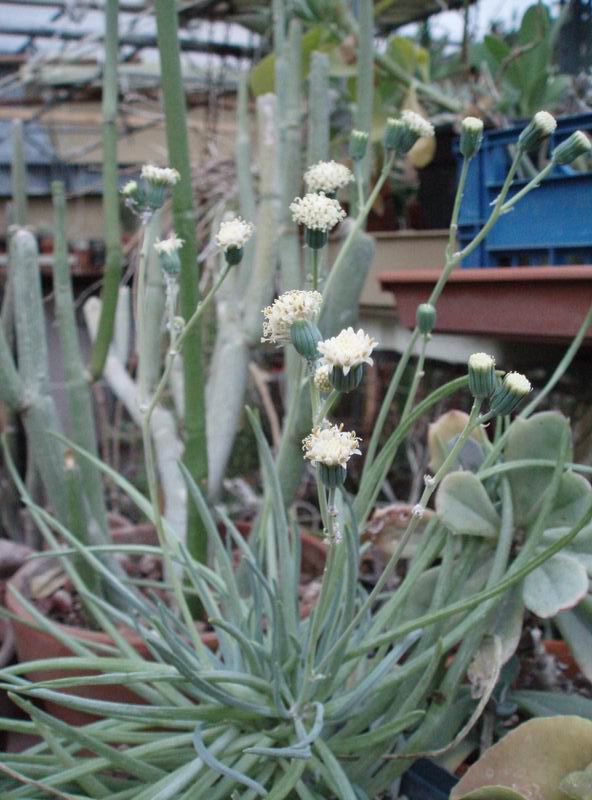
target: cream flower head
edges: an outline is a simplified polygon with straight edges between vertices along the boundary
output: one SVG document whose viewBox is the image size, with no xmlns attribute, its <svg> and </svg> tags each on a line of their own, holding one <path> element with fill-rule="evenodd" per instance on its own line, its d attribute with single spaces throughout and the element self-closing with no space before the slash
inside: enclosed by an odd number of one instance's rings
<svg viewBox="0 0 592 800">
<path fill-rule="evenodd" d="M 539 130 L 546 136 L 554 132 L 557 126 L 557 121 L 548 111 L 539 111 L 534 114 L 533 120 L 535 127 Z"/>
<path fill-rule="evenodd" d="M 262 342 L 281 343 L 290 342 L 290 328 L 297 320 L 305 320 L 314 321 L 318 315 L 322 302 L 322 296 L 318 291 L 295 290 L 289 290 L 276 299 L 273 304 L 262 310 L 265 317 L 263 325 L 263 333 Z"/>
<path fill-rule="evenodd" d="M 320 192 L 333 193 L 342 188 L 355 179 L 354 175 L 348 167 L 333 160 L 329 161 L 321 161 L 308 168 L 304 175 L 304 181 L 309 192 Z"/>
<path fill-rule="evenodd" d="M 529 380 L 523 374 L 515 372 L 510 372 L 505 375 L 503 383 L 506 389 L 511 393 L 518 396 L 525 396 L 531 391 L 532 386 Z"/>
<path fill-rule="evenodd" d="M 340 466 L 345 468 L 352 455 L 361 454 L 358 446 L 361 440 L 354 432 L 343 431 L 343 425 L 330 425 L 325 421 L 320 428 L 315 428 L 303 441 L 304 457 L 313 463 L 318 463 L 330 467 Z"/>
<path fill-rule="evenodd" d="M 167 239 L 155 241 L 154 248 L 159 255 L 169 255 L 181 249 L 185 241 L 177 237 L 176 233 L 172 232 Z"/>
<path fill-rule="evenodd" d="M 365 363 L 372 365 L 373 361 L 370 356 L 378 343 L 361 329 L 355 332 L 352 327 L 343 330 L 335 337 L 319 342 L 317 346 L 318 351 L 324 358 L 324 362 L 332 367 L 340 367 L 345 375 L 353 368 Z"/>
<path fill-rule="evenodd" d="M 142 166 L 141 177 L 147 182 L 156 186 L 173 186 L 180 180 L 180 174 L 176 169 L 167 167 L 162 168 L 149 164 Z"/>
<path fill-rule="evenodd" d="M 225 252 L 232 248 L 243 248 L 245 244 L 249 241 L 254 231 L 253 224 L 246 222 L 240 216 L 236 218 L 222 222 L 216 235 L 215 239 L 218 246 Z"/>
<path fill-rule="evenodd" d="M 125 197 L 130 197 L 134 195 L 138 192 L 139 188 L 137 182 L 134 180 L 129 180 L 124 186 L 121 191 L 121 194 Z"/>
<path fill-rule="evenodd" d="M 404 110 L 401 115 L 401 119 L 409 129 L 416 133 L 419 138 L 433 138 L 436 133 L 432 124 L 417 113 L 410 110 Z"/>
<path fill-rule="evenodd" d="M 495 359 L 490 355 L 483 352 L 478 352 L 470 355 L 468 361 L 469 368 L 479 371 L 485 371 L 493 369 L 495 366 Z"/>
<path fill-rule="evenodd" d="M 310 229 L 317 230 L 327 233 L 347 216 L 337 200 L 326 196 L 324 192 L 306 194 L 303 198 L 298 197 L 289 205 L 294 221 Z"/>
</svg>

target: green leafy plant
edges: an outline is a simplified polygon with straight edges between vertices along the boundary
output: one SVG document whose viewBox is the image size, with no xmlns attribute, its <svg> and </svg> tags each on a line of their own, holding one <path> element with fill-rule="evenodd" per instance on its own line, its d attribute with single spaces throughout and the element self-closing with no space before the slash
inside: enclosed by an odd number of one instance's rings
<svg viewBox="0 0 592 800">
<path fill-rule="evenodd" d="M 479 458 L 471 470 L 451 472 L 443 481 L 436 499 L 438 517 L 454 535 L 479 537 L 482 558 L 486 559 L 506 520 L 513 528 L 512 539 L 516 545 L 537 553 L 561 537 L 592 501 L 589 479 L 590 467 L 572 463 L 570 422 L 557 412 L 544 412 L 532 415 L 523 412 L 508 431 L 491 446 L 484 437 Z M 505 618 L 505 633 L 517 644 L 513 625 L 520 624 L 523 616 L 522 606 L 542 619 L 552 619 L 571 643 L 585 673 L 590 671 L 589 658 L 584 655 L 589 647 L 590 632 L 585 612 L 591 603 L 588 590 L 592 528 L 585 528 L 572 545 L 559 552 L 529 575 L 525 580 L 513 614 Z M 565 465 L 557 472 L 557 454 L 564 451 Z"/>
<path fill-rule="evenodd" d="M 517 118 L 523 118 L 535 113 L 538 108 L 547 108 L 553 112 L 561 102 L 569 84 L 569 76 L 557 74 L 553 64 L 553 53 L 562 22 L 562 17 L 552 21 L 550 11 L 542 2 L 528 8 L 524 14 L 518 31 L 513 37 L 504 37 L 494 33 L 485 35 L 482 46 L 474 49 L 484 57 L 500 93 L 499 107 L 502 112 Z"/>
<path fill-rule="evenodd" d="M 505 200 L 517 165 L 526 148 L 549 132 L 536 118 L 519 141 L 514 164 L 484 230 L 460 253 L 454 249 L 454 231 L 468 164 L 480 144 L 474 121 L 463 125 L 462 151 L 465 155 L 445 268 L 429 302 L 419 307 L 417 325 L 385 399 L 378 428 L 417 343 L 422 343 L 400 423 L 379 448 L 380 430 L 371 441 L 358 491 L 352 496 L 345 487 L 348 459 L 359 455 L 358 436 L 327 420 L 341 395 L 354 390 L 363 379 L 376 343 L 361 330 L 340 329 L 330 307 L 344 274 L 345 257 L 393 163 L 433 130 L 420 116 L 408 114 L 389 122 L 385 135 L 385 168 L 366 199 L 359 169 L 357 183 L 362 207 L 330 272 L 325 270 L 322 255 L 328 231 L 344 217 L 338 201 L 324 192 L 350 178 L 340 165 L 323 164 L 308 179 L 318 185 L 291 204 L 294 221 L 302 224 L 309 253 L 311 289 L 289 289 L 264 311 L 263 339 L 286 346 L 295 362 L 292 406 L 284 429 L 298 436 L 300 408 L 307 396 L 312 422 L 305 439 L 294 442 L 313 466 L 328 558 L 316 607 L 305 619 L 299 609 L 300 539 L 282 481 L 282 452 L 274 459 L 255 412 L 246 412 L 257 443 L 264 493 L 261 515 L 247 542 L 220 506 L 212 508 L 186 466 L 179 467 L 208 536 L 211 558 L 208 566 L 195 559 L 161 511 L 150 424 L 187 335 L 245 255 L 246 222 L 235 220 L 217 235 L 225 259 L 212 290 L 185 321 L 176 317 L 180 242 L 174 235 L 156 247 L 164 284 L 168 342 L 164 369 L 142 406 L 149 499 L 80 444 L 68 442 L 77 459 L 109 477 L 158 529 L 160 547 L 86 545 L 64 521 L 31 499 L 5 447 L 6 459 L 22 498 L 54 557 L 63 563 L 88 612 L 111 638 L 108 647 L 78 640 L 38 613 L 33 623 L 59 639 L 74 655 L 16 665 L 2 671 L 3 684 L 31 721 L 0 720 L 3 729 L 37 733 L 44 741 L 20 755 L 6 754 L 0 767 L 2 798 L 35 800 L 49 793 L 68 798 L 108 796 L 121 800 L 253 797 L 355 800 L 379 796 L 420 754 L 443 752 L 463 740 L 482 712 L 497 682 L 508 645 L 502 632 L 491 635 L 492 621 L 514 590 L 585 530 L 592 520 L 592 503 L 577 501 L 560 534 L 543 546 L 545 523 L 563 484 L 569 455 L 568 429 L 563 424 L 547 490 L 522 547 L 514 553 L 513 493 L 507 476 L 501 478 L 503 501 L 501 514 L 474 484 L 456 498 L 475 516 L 487 505 L 480 537 L 458 536 L 438 514 L 431 518 L 397 591 L 386 591 L 408 542 L 417 533 L 432 496 L 443 489 L 467 442 L 492 418 L 505 419 L 490 454 L 521 431 L 507 416 L 531 389 L 525 376 L 496 374 L 492 358 L 480 353 L 470 358 L 468 375 L 446 383 L 416 405 L 416 396 L 436 315 L 434 306 L 451 271 L 490 229 L 501 213 L 537 184 L 535 180 L 510 201 Z M 458 436 L 430 476 L 407 527 L 373 589 L 368 593 L 358 581 L 362 530 L 371 513 L 394 457 L 414 424 L 444 399 L 467 389 L 474 401 Z M 160 556 L 166 569 L 158 593 L 139 594 L 132 579 L 114 574 L 101 557 L 114 551 Z M 145 213 L 162 184 L 178 180 L 173 171 L 149 168 L 144 186 L 127 186 L 126 194 L 151 224 L 155 215 Z M 68 727 L 35 704 L 46 700 L 98 718 L 82 728 Z M 188 599 L 195 595 L 206 610 L 219 645 L 214 653 L 206 647 L 192 617 Z M 80 694 L 86 687 L 125 686 L 138 700 L 123 704 Z M 80 571 L 81 562 L 109 586 L 120 601 L 116 606 L 95 594 Z M 23 676 L 56 669 L 72 675 L 33 683 Z M 140 336 L 140 379 L 150 365 L 151 351 Z M 147 300 L 147 257 L 142 262 L 140 303 Z M 127 631 L 134 631 L 145 645 L 145 657 L 131 644 Z M 554 381 L 575 354 L 575 344 L 559 366 Z M 526 407 L 532 412 L 549 386 Z M 338 335 L 322 332 L 332 319 Z M 220 537 L 218 522 L 225 526 L 227 542 Z"/>
</svg>

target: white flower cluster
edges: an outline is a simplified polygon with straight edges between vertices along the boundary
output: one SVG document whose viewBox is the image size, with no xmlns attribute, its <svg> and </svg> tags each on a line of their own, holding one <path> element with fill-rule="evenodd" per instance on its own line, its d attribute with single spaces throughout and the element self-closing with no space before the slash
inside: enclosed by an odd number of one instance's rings
<svg viewBox="0 0 592 800">
<path fill-rule="evenodd" d="M 370 356 L 378 343 L 361 329 L 355 332 L 352 327 L 343 330 L 336 336 L 318 343 L 317 347 L 319 352 L 323 357 L 323 363 L 335 367 L 340 367 L 346 376 L 352 368 L 365 363 L 372 365 L 373 361 Z"/>
<path fill-rule="evenodd" d="M 240 217 L 222 222 L 215 238 L 218 246 L 225 252 L 232 248 L 243 248 L 245 244 L 249 241 L 254 231 L 254 225 L 245 221 Z"/>
<path fill-rule="evenodd" d="M 415 112 L 408 110 L 404 110 L 401 115 L 401 119 L 409 129 L 416 133 L 418 137 L 429 138 L 434 137 L 435 133 L 434 127 L 431 123 Z"/>
<path fill-rule="evenodd" d="M 290 342 L 290 327 L 298 320 L 308 320 L 313 321 L 317 316 L 320 310 L 322 302 L 322 296 L 318 291 L 295 290 L 289 290 L 276 299 L 273 304 L 262 310 L 265 317 L 263 328 L 263 336 L 261 342 Z"/>
<path fill-rule="evenodd" d="M 147 182 L 156 186 L 173 186 L 180 180 L 180 174 L 176 169 L 167 167 L 162 168 L 149 164 L 142 166 L 141 177 Z"/>
<path fill-rule="evenodd" d="M 303 441 L 304 457 L 313 463 L 320 463 L 330 467 L 340 466 L 345 468 L 352 455 L 361 454 L 358 445 L 361 440 L 356 436 L 355 432 L 349 432 L 343 431 L 343 425 L 330 425 L 325 421 L 322 427 L 314 429 Z"/>
<path fill-rule="evenodd" d="M 298 197 L 291 203 L 290 208 L 294 221 L 305 226 L 306 228 L 328 232 L 345 218 L 346 214 L 336 199 L 331 198 L 321 193 L 308 193 L 303 198 Z"/>
<path fill-rule="evenodd" d="M 321 161 L 311 166 L 304 174 L 304 181 L 309 192 L 320 192 L 333 193 L 342 188 L 355 179 L 354 175 L 348 167 L 333 160 L 325 162 Z"/>
<path fill-rule="evenodd" d="M 184 240 L 180 239 L 173 231 L 167 239 L 155 241 L 154 248 L 159 255 L 169 255 L 181 249 L 184 243 Z"/>
</svg>

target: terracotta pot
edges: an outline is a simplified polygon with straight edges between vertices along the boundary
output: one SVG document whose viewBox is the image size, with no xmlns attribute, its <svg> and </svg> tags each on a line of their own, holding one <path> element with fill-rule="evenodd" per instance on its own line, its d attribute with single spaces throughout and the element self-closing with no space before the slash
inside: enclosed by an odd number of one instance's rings
<svg viewBox="0 0 592 800">
<path fill-rule="evenodd" d="M 25 622 L 32 621 L 32 617 L 11 592 L 7 591 L 5 603 L 8 609 L 20 619 L 13 622 L 17 655 L 20 663 L 42 659 L 59 658 L 73 656 L 72 651 L 47 632 L 30 628 Z M 141 699 L 128 688 L 114 685 L 107 686 L 88 686 L 63 690 L 66 694 L 71 694 L 91 699 L 128 704 L 142 703 Z M 93 631 L 79 627 L 57 624 L 58 628 L 69 636 L 83 643 L 89 642 L 107 645 L 113 644 L 112 639 L 104 632 Z M 47 701 L 45 707 L 48 712 L 71 725 L 83 725 L 97 720 L 87 714 L 66 708 Z M 28 582 L 34 570 L 38 570 L 41 562 L 36 560 L 28 563 L 18 571 L 8 583 L 8 587 L 13 586 L 26 598 L 28 592 Z M 93 673 L 52 670 L 50 671 L 27 673 L 28 680 L 42 681 Z M 143 658 L 152 660 L 151 654 L 143 640 L 130 630 L 121 629 L 126 639 Z M 215 650 L 217 646 L 217 638 L 214 632 L 207 632 L 202 635 L 202 640 L 210 649 Z"/>
<path fill-rule="evenodd" d="M 17 655 L 20 663 L 42 659 L 69 657 L 73 654 L 68 648 L 47 632 L 31 628 L 25 623 L 33 618 L 11 592 L 7 590 L 5 602 L 8 609 L 19 618 L 13 622 Z M 87 686 L 62 690 L 66 693 L 93 699 L 128 704 L 137 704 L 143 701 L 127 687 L 111 685 L 100 686 Z M 325 546 L 317 538 L 301 533 L 302 550 L 301 559 L 302 573 L 322 575 L 326 559 Z M 83 725 L 97 720 L 90 715 L 63 707 L 50 702 L 45 702 L 46 711 L 71 725 Z M 66 634 L 82 642 L 91 642 L 107 645 L 112 644 L 112 640 L 106 633 L 93 631 L 79 627 L 63 625 L 58 623 L 57 627 Z M 43 561 L 35 560 L 24 565 L 8 582 L 8 587 L 14 586 L 25 598 L 28 594 L 28 584 L 33 572 L 38 571 Z M 76 675 L 91 674 L 57 670 L 27 673 L 27 678 L 32 681 L 44 681 Z M 143 640 L 132 631 L 121 629 L 127 640 L 144 659 L 152 660 L 152 656 Z M 217 635 L 213 631 L 201 632 L 202 641 L 212 650 L 216 650 L 218 644 Z M 123 539 L 122 531 L 126 528 L 114 529 L 114 539 Z M 145 529 L 141 535 L 154 541 L 153 536 Z M 304 617 L 311 611 L 309 606 L 302 609 Z"/>
<path fill-rule="evenodd" d="M 543 640 L 542 644 L 547 654 L 555 657 L 558 662 L 565 667 L 563 674 L 568 678 L 573 679 L 581 675 L 581 671 L 570 650 L 566 642 L 562 640 Z"/>
</svg>

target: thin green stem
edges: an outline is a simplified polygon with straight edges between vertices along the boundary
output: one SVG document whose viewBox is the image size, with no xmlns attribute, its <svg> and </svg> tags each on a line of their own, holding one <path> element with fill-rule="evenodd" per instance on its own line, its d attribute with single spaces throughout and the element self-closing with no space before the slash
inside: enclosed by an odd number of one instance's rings
<svg viewBox="0 0 592 800">
<path fill-rule="evenodd" d="M 405 404 L 401 416 L 403 420 L 410 412 L 413 406 L 419 385 L 424 374 L 424 368 L 427 346 L 432 337 L 429 333 L 422 336 L 421 348 Z"/>
<path fill-rule="evenodd" d="M 464 190 L 466 182 L 470 160 L 465 157 L 463 160 L 455 197 L 449 231 L 449 237 L 446 249 L 446 261 L 451 259 L 456 249 L 458 226 L 458 221 L 464 195 Z"/>
<path fill-rule="evenodd" d="M 148 353 L 141 350 L 147 347 L 145 309 L 146 285 L 149 251 L 154 242 L 159 216 L 156 212 L 150 216 L 143 228 L 143 238 L 137 270 L 136 305 L 137 347 L 139 359 L 138 370 L 138 393 L 140 409 L 146 404 L 148 395 L 147 366 Z"/>
<path fill-rule="evenodd" d="M 405 547 L 415 531 L 423 513 L 431 497 L 444 477 L 456 463 L 457 457 L 471 433 L 478 424 L 478 420 L 481 404 L 480 400 L 475 399 L 469 417 L 463 430 L 437 472 L 426 485 L 405 532 L 401 538 L 397 547 L 391 556 L 376 584 L 340 638 L 326 655 L 317 668 L 320 672 L 338 648 L 347 640 L 365 614 L 377 600 L 398 563 Z"/>
<path fill-rule="evenodd" d="M 366 455 L 362 475 L 362 481 L 367 472 L 373 464 L 380 439 L 386 420 L 391 409 L 394 398 L 398 390 L 403 376 L 420 335 L 419 331 L 416 327 L 411 335 L 406 347 L 400 358 L 386 393 L 380 409 L 378 417 L 373 427 L 372 434 Z"/>
<path fill-rule="evenodd" d="M 501 213 L 504 214 L 511 210 L 521 199 L 533 189 L 538 188 L 541 183 L 547 175 L 549 175 L 555 165 L 553 161 L 551 161 L 528 183 L 509 200 L 504 203 L 501 208 Z"/>
<path fill-rule="evenodd" d="M 316 426 L 320 425 L 325 418 L 329 415 L 333 407 L 342 394 L 334 388 L 314 415 L 313 419 Z"/>
<path fill-rule="evenodd" d="M 521 412 L 518 416 L 519 419 L 527 419 L 557 384 L 569 367 L 573 360 L 592 322 L 592 305 L 588 311 L 576 335 L 545 386 Z M 482 470 L 491 466 L 502 451 L 510 434 L 511 426 L 508 426 L 504 432 L 499 435 L 488 453 L 482 465 Z"/>
<path fill-rule="evenodd" d="M 364 205 L 357 216 L 354 223 L 351 227 L 345 240 L 330 271 L 327 281 L 323 290 L 323 296 L 326 297 L 330 294 L 335 282 L 339 276 L 339 271 L 356 236 L 362 228 L 364 223 L 374 204 L 385 182 L 390 174 L 394 160 L 394 153 L 390 152 L 386 157 L 383 167 L 375 185 Z"/>
<path fill-rule="evenodd" d="M 319 251 L 317 248 L 312 248 L 311 255 L 311 264 L 312 286 L 313 290 L 316 291 L 318 290 L 319 277 L 318 273 Z"/>
<path fill-rule="evenodd" d="M 361 210 L 364 206 L 364 187 L 365 181 L 364 168 L 363 163 L 359 160 L 354 161 L 354 171 L 357 193 L 357 198 L 358 210 Z"/>
<path fill-rule="evenodd" d="M 380 409 L 372 434 L 365 460 L 362 477 L 366 474 L 374 460 L 383 429 L 397 391 L 420 334 L 417 326 L 412 333 L 405 349 L 402 354 Z M 454 253 L 459 216 L 468 172 L 469 161 L 464 158 L 456 192 L 451 220 L 448 244 L 446 250 L 446 265 L 428 300 L 430 304 L 435 305 L 446 283 L 454 265 Z M 401 422 L 412 406 L 406 406 Z"/>
</svg>

